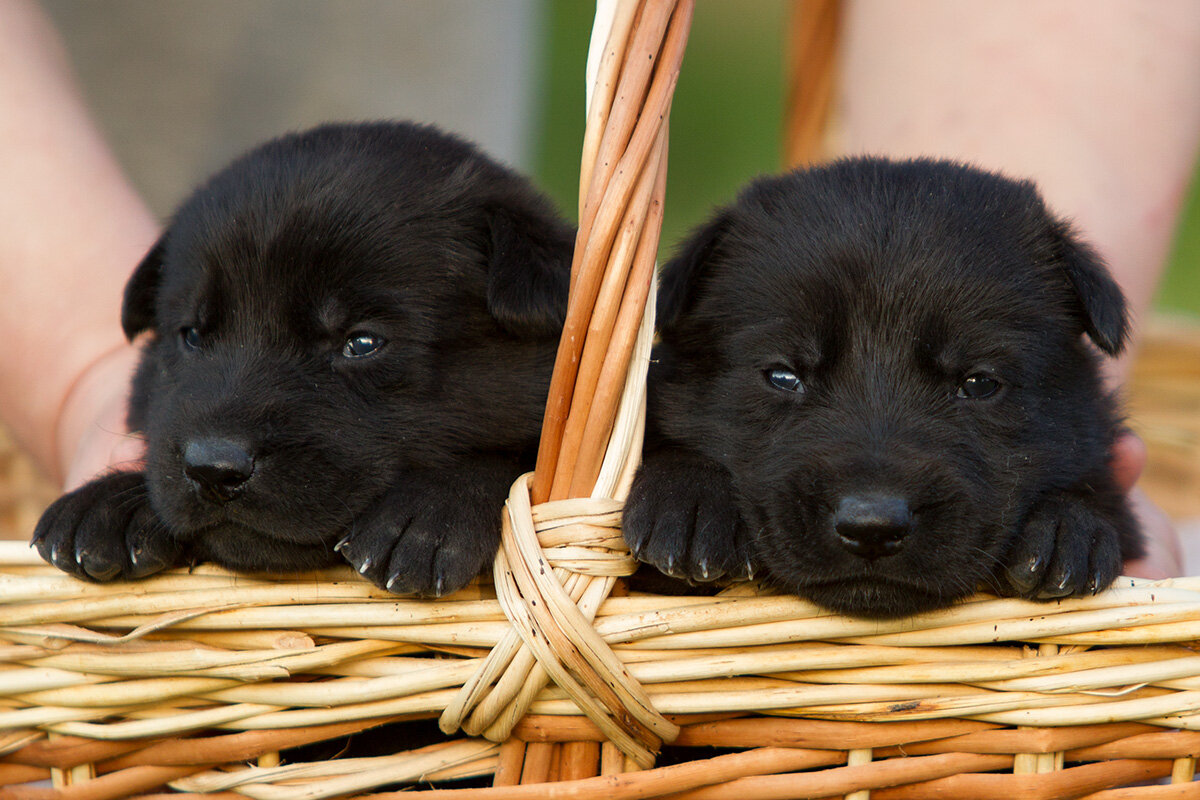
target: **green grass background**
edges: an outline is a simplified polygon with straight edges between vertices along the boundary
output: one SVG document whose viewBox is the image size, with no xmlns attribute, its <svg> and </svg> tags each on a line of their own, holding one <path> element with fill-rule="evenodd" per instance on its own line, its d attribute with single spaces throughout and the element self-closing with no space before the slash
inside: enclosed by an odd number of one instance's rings
<svg viewBox="0 0 1200 800">
<path fill-rule="evenodd" d="M 787 4 L 781 0 L 701 0 L 698 4 L 671 116 L 669 175 L 663 233 L 664 253 L 715 206 L 732 199 L 738 188 L 752 176 L 780 169 L 783 102 L 783 51 Z M 547 0 L 547 42 L 543 72 L 543 102 L 534 169 L 539 181 L 567 213 L 576 213 L 579 153 L 584 127 L 583 73 L 594 6 L 580 0 Z M 1200 180 L 1194 180 L 1188 206 L 1158 298 L 1159 309 L 1200 314 Z"/>
</svg>

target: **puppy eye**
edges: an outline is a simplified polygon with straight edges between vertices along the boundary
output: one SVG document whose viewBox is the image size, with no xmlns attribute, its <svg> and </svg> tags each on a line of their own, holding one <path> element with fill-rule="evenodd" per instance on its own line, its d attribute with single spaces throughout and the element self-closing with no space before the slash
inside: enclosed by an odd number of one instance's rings
<svg viewBox="0 0 1200 800">
<path fill-rule="evenodd" d="M 386 342 L 382 337 L 369 334 L 359 334 L 349 338 L 345 343 L 342 350 L 342 356 L 348 358 L 361 358 L 373 355 L 381 349 Z"/>
<path fill-rule="evenodd" d="M 194 326 L 181 328 L 180 333 L 181 339 L 185 348 L 189 350 L 195 350 L 199 349 L 202 343 L 202 339 L 201 334 L 198 328 Z"/>
<path fill-rule="evenodd" d="M 983 373 L 976 373 L 966 377 L 957 389 L 956 396 L 963 399 L 981 399 L 986 398 L 996 393 L 1001 385 L 999 381 Z"/>
<path fill-rule="evenodd" d="M 765 371 L 766 381 L 779 390 L 796 393 L 804 393 L 804 386 L 796 374 L 790 370 L 778 368 Z"/>
</svg>

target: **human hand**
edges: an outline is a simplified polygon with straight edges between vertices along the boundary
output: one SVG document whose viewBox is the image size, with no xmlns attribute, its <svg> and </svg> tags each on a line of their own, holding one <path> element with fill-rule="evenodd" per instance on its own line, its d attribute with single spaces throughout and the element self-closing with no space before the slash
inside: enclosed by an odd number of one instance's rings
<svg viewBox="0 0 1200 800">
<path fill-rule="evenodd" d="M 137 469 L 142 465 L 145 451 L 144 439 L 128 431 L 126 420 L 131 380 L 140 350 L 133 345 L 124 345 L 101 356 L 79 376 L 64 401 L 56 429 L 58 464 L 64 491 L 70 491 L 105 472 Z"/>
<path fill-rule="evenodd" d="M 1111 453 L 1111 467 L 1118 486 L 1128 494 L 1131 507 L 1143 531 L 1145 554 L 1142 558 L 1126 561 L 1122 573 L 1130 576 L 1157 579 L 1179 576 L 1183 573 L 1183 553 L 1180 539 L 1170 518 L 1140 489 L 1135 485 L 1145 466 L 1147 453 L 1144 441 L 1132 431 L 1125 431 L 1115 440 Z"/>
</svg>

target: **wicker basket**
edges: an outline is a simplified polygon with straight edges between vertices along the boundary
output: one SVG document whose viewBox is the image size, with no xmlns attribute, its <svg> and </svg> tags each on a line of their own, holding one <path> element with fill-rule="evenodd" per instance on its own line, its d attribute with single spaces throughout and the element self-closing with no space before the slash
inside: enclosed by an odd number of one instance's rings
<svg viewBox="0 0 1200 800">
<path fill-rule="evenodd" d="M 580 227 L 570 309 L 551 392 L 537 470 L 512 487 L 494 577 L 438 601 L 404 600 L 373 588 L 348 569 L 279 579 L 239 576 L 206 567 L 125 584 L 85 584 L 40 563 L 23 543 L 0 543 L 0 798 L 125 798 L 166 791 L 229 798 L 402 797 L 378 787 L 492 777 L 492 787 L 425 791 L 474 798 L 991 798 L 1178 798 L 1199 796 L 1192 780 L 1200 738 L 1200 578 L 1153 582 L 1126 579 L 1097 597 L 1044 604 L 981 596 L 946 610 L 888 623 L 833 616 L 803 601 L 742 584 L 713 597 L 634 594 L 618 579 L 636 568 L 619 538 L 620 503 L 637 460 L 652 312 L 644 300 L 651 288 L 666 159 L 666 116 L 691 12 L 691 2 L 621 1 L 601 4 L 605 22 L 595 34 Z M 431 744 L 378 757 L 282 762 L 278 753 L 398 721 L 400 738 L 432 718 L 448 733 Z M 1195 413 L 1157 416 L 1153 403 L 1139 409 L 1151 448 L 1173 447 L 1179 474 L 1198 475 Z M 1146 358 L 1158 399 L 1169 383 L 1184 406 L 1200 396 L 1197 380 L 1176 380 L 1171 359 Z M 655 753 L 666 744 L 674 764 L 654 767 Z M 1170 777 L 1174 783 L 1115 788 Z"/>
</svg>

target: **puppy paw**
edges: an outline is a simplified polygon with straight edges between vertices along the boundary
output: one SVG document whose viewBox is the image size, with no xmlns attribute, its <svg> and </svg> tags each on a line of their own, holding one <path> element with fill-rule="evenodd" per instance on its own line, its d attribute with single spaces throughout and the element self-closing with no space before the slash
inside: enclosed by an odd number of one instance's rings
<svg viewBox="0 0 1200 800">
<path fill-rule="evenodd" d="M 679 451 L 661 451 L 647 457 L 635 479 L 625 506 L 623 525 L 624 538 L 636 557 L 670 576 L 694 582 L 705 582 L 724 578 L 742 580 L 752 577 L 755 570 L 749 555 L 745 527 L 736 508 L 731 480 L 723 467 L 703 457 Z"/>
<path fill-rule="evenodd" d="M 183 562 L 182 546 L 168 534 L 151 508 L 143 474 L 136 472 L 122 472 L 99 478 L 60 498 L 45 511 L 36 526 L 32 542 L 43 558 L 65 572 L 94 581 L 141 578 Z"/>
<path fill-rule="evenodd" d="M 1023 529 L 1009 557 L 1002 577 L 1009 585 L 1010 593 L 1030 599 L 1045 600 L 1096 593 L 1108 587 L 1120 572 L 1122 561 L 1121 544 L 1125 530 L 1133 527 L 1132 519 L 1119 498 L 1085 490 L 1050 493 L 1037 502 L 1026 518 Z"/>
<path fill-rule="evenodd" d="M 411 474 L 356 521 L 347 535 L 335 546 L 335 550 L 372 583 L 393 593 L 437 597 L 456 591 L 476 577 L 492 562 L 499 544 L 501 511 L 510 479 L 507 473 L 472 481 L 468 475 Z"/>
</svg>

